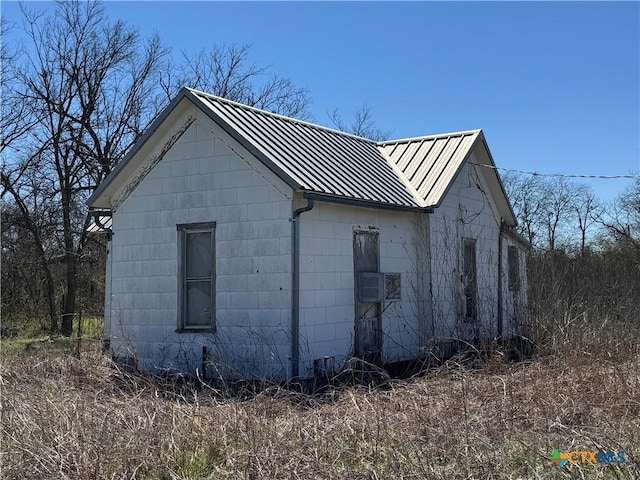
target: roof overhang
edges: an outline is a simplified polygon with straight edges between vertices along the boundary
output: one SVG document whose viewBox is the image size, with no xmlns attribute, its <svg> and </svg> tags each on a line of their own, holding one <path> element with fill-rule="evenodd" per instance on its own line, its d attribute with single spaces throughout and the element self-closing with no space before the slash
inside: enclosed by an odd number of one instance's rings
<svg viewBox="0 0 640 480">
<path fill-rule="evenodd" d="M 310 199 L 317 201 L 368 208 L 412 212 L 433 213 L 433 209 L 430 207 L 423 207 L 393 204 L 389 203 L 371 201 L 371 200 L 351 198 L 338 195 L 333 195 L 307 191 L 302 190 L 303 198 Z"/>
<path fill-rule="evenodd" d="M 483 132 L 481 131 L 471 151 L 473 152 L 476 160 L 475 165 L 483 175 L 484 179 L 487 184 L 493 199 L 505 225 L 509 227 L 513 227 L 517 225 L 517 220 L 509 201 L 503 184 L 500 177 Z"/>
<path fill-rule="evenodd" d="M 518 245 L 519 245 L 522 250 L 527 251 L 531 250 L 532 244 L 521 235 L 515 231 L 514 227 L 510 227 L 503 224 L 501 227 L 501 232 L 512 240 Z"/>
</svg>

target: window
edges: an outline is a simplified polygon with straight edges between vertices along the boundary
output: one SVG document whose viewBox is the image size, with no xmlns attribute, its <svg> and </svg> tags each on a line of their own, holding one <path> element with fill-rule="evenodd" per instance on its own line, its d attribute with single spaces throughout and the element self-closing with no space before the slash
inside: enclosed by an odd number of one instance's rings
<svg viewBox="0 0 640 480">
<path fill-rule="evenodd" d="M 178 296 L 178 330 L 205 330 L 210 331 L 215 329 L 215 222 L 207 223 L 185 224 L 177 225 L 178 235 L 178 267 L 179 273 Z"/>
<path fill-rule="evenodd" d="M 519 253 L 517 247 L 513 246 L 508 246 L 508 275 L 509 291 L 519 291 L 521 287 L 520 281 L 519 260 Z"/>
<path fill-rule="evenodd" d="M 464 312 L 464 321 L 471 323 L 476 322 L 478 318 L 477 299 L 477 278 L 476 255 L 476 241 L 473 239 L 463 239 L 463 273 L 462 277 L 465 301 Z"/>
</svg>

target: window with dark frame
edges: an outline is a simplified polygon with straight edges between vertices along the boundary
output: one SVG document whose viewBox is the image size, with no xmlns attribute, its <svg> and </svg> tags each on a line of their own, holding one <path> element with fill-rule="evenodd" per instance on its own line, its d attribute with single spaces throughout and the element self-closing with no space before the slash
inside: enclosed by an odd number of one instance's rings
<svg viewBox="0 0 640 480">
<path fill-rule="evenodd" d="M 178 256 L 179 274 L 178 297 L 178 331 L 215 331 L 215 233 L 216 223 L 211 221 L 206 223 L 183 224 L 177 225 L 178 235 Z"/>
<path fill-rule="evenodd" d="M 463 239 L 463 273 L 462 277 L 465 301 L 464 310 L 464 322 L 471 323 L 478 321 L 477 294 L 477 277 L 476 254 L 476 239 Z"/>
<path fill-rule="evenodd" d="M 520 277 L 519 258 L 519 254 L 518 250 L 516 246 L 508 246 L 508 282 L 510 291 L 520 291 L 521 287 Z"/>
</svg>

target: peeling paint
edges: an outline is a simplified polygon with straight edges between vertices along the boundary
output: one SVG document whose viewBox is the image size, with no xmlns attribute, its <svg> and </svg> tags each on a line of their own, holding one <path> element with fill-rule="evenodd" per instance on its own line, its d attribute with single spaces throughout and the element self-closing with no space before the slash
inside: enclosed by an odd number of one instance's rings
<svg viewBox="0 0 640 480">
<path fill-rule="evenodd" d="M 158 148 L 156 148 L 134 175 L 112 199 L 111 209 L 113 213 L 118 209 L 149 173 L 162 159 L 171 148 L 195 121 L 196 117 L 190 115 L 173 131 L 167 141 Z"/>
</svg>

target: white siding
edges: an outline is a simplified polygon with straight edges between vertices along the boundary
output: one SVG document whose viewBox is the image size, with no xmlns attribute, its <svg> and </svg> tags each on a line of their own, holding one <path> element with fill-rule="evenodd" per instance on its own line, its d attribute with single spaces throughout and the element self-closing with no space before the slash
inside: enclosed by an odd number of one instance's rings
<svg viewBox="0 0 640 480">
<path fill-rule="evenodd" d="M 109 315 L 113 354 L 122 357 L 134 357 L 142 368 L 152 371 L 178 370 L 192 373 L 202 365 L 202 346 L 208 347 L 208 374 L 229 377 L 268 377 L 281 380 L 290 374 L 291 268 L 291 210 L 307 203 L 282 182 L 206 117 L 199 117 L 114 212 L 109 264 L 111 294 Z M 500 222 L 483 178 L 473 165 L 467 164 L 451 186 L 441 206 L 431 215 L 316 202 L 314 208 L 300 216 L 300 376 L 313 376 L 313 359 L 334 356 L 336 368 L 340 368 L 353 350 L 355 306 L 353 247 L 354 227 L 375 227 L 380 233 L 380 271 L 402 274 L 402 300 L 386 305 L 382 318 L 382 361 L 387 362 L 423 357 L 428 348 L 457 339 L 487 339 L 497 333 L 498 236 Z M 216 334 L 177 333 L 178 246 L 176 224 L 216 221 Z M 464 238 L 475 239 L 478 280 L 478 323 L 462 323 L 461 246 Z M 503 288 L 505 329 L 512 328 L 514 307 L 506 282 Z M 505 239 L 503 269 L 508 269 L 506 253 L 508 243 Z"/>
<path fill-rule="evenodd" d="M 291 267 L 290 242 L 291 191 L 208 119 L 202 117 L 190 127 L 140 183 L 113 215 L 111 331 L 112 348 L 115 355 L 135 357 L 139 365 L 146 370 L 179 370 L 194 373 L 201 365 L 202 346 L 208 349 L 208 374 L 249 377 L 256 376 L 286 377 L 288 371 Z M 177 223 L 216 222 L 216 334 L 177 333 Z"/>
<path fill-rule="evenodd" d="M 498 256 L 499 220 L 496 216 L 496 210 L 490 199 L 488 190 L 481 175 L 473 165 L 467 163 L 451 186 L 441 206 L 431 215 L 432 261 L 434 344 L 445 343 L 458 340 L 471 341 L 476 337 L 485 340 L 497 333 L 498 277 Z M 464 238 L 476 239 L 476 254 L 478 297 L 478 313 L 479 321 L 475 324 L 462 322 L 464 300 L 463 287 L 461 279 L 462 269 L 461 247 Z M 475 163 L 472 154 L 470 163 Z"/>
<path fill-rule="evenodd" d="M 348 357 L 353 347 L 355 307 L 353 247 L 354 226 L 373 226 L 379 228 L 380 248 L 380 271 L 390 273 L 402 273 L 402 301 L 391 303 L 384 313 L 382 319 L 382 358 L 384 362 L 414 358 L 421 353 L 422 325 L 416 320 L 415 305 L 416 270 L 415 251 L 420 242 L 416 243 L 416 223 L 418 214 L 341 205 L 316 201 L 313 209 L 301 215 L 300 266 L 300 315 L 301 375 L 308 376 L 313 375 L 313 359 L 326 356 L 335 357 L 335 367 L 339 369 Z"/>
</svg>

